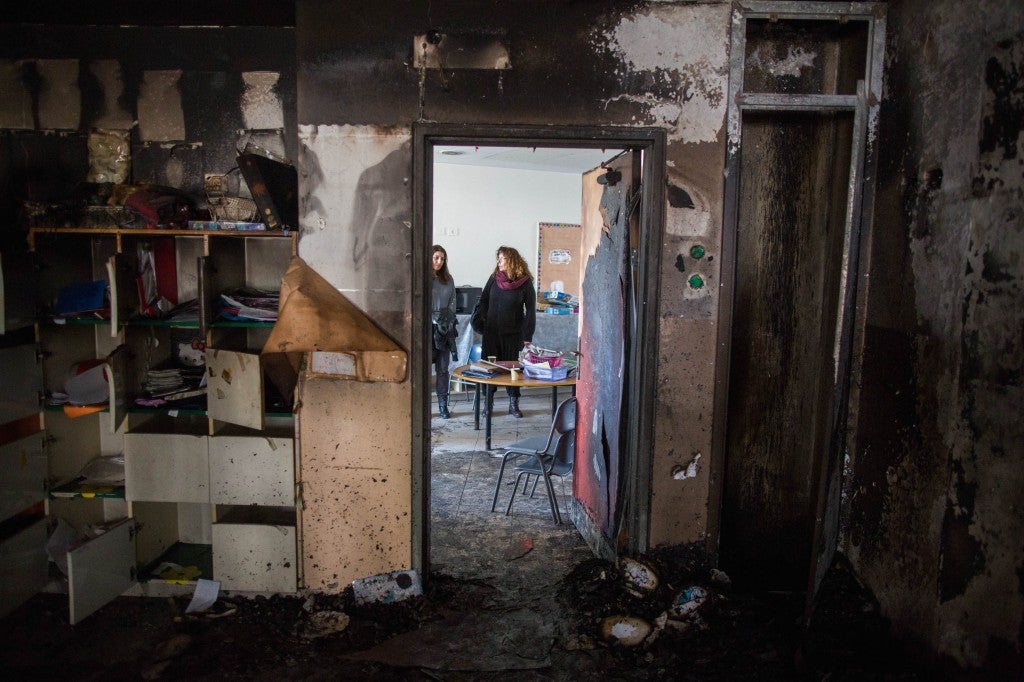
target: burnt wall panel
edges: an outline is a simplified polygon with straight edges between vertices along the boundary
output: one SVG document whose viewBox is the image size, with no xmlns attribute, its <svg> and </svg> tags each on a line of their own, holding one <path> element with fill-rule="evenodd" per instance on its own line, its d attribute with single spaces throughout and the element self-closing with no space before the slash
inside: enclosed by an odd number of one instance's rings
<svg viewBox="0 0 1024 682">
<path fill-rule="evenodd" d="M 556 13 L 548 2 L 501 2 L 484 5 L 468 1 L 416 6 L 385 2 L 364 6 L 355 14 L 343 3 L 324 0 L 305 3 L 298 9 L 301 28 L 300 57 L 304 67 L 303 89 L 317 96 L 303 97 L 305 120 L 324 122 L 338 120 L 339 116 L 349 123 L 401 125 L 418 116 L 432 121 L 486 123 L 563 123 L 590 124 L 622 120 L 622 113 L 631 107 L 627 99 L 612 103 L 612 112 L 595 105 L 623 94 L 618 78 L 608 78 L 619 64 L 611 50 L 593 51 L 592 42 L 602 31 L 612 28 L 630 4 L 612 2 L 560 3 Z M 512 57 L 510 70 L 426 69 L 421 75 L 413 66 L 413 36 L 432 28 L 454 36 L 493 37 L 506 44 Z M 659 89 L 670 98 L 675 95 L 672 78 L 655 79 L 636 73 L 631 88 Z M 378 92 L 378 97 L 343 97 L 343 93 Z M 333 90 L 339 97 L 325 96 Z"/>
<path fill-rule="evenodd" d="M 302 517 L 304 583 L 311 589 L 341 593 L 354 579 L 411 567 L 412 560 L 408 527 L 411 511 L 408 448 L 401 447 L 410 417 L 404 384 L 358 382 L 329 377 L 315 377 L 306 382 L 301 390 L 304 402 L 299 417 L 299 437 L 302 444 L 301 486 L 304 509 Z M 366 440 L 372 438 L 375 448 L 366 447 Z"/>
<path fill-rule="evenodd" d="M 892 2 L 889 16 L 891 65 L 880 117 L 879 172 L 861 393 L 848 489 L 847 552 L 897 630 L 923 640 L 963 664 L 1020 672 L 1024 615 L 1022 521 L 1024 453 L 1021 327 L 1024 173 L 1019 146 L 1024 9 L 1019 3 L 980 2 L 966 16 L 957 2 Z"/>
<path fill-rule="evenodd" d="M 415 121 L 460 124 L 657 126 L 668 132 L 667 167 L 674 188 L 662 248 L 674 250 L 672 258 L 699 243 L 708 255 L 688 262 L 688 275 L 662 267 L 659 314 L 673 332 L 659 343 L 692 344 L 681 365 L 661 367 L 656 383 L 660 388 L 680 373 L 703 376 L 713 369 L 724 154 L 729 3 L 627 3 L 603 1 L 584 3 L 513 2 L 433 4 L 430 8 L 384 1 L 352 13 L 344 3 L 321 0 L 299 3 L 297 17 L 302 255 L 333 283 L 385 325 L 403 343 L 411 339 L 412 162 L 408 142 Z M 707 477 L 692 480 L 672 479 L 656 496 L 650 540 L 655 545 L 700 541 L 705 531 Z M 497 40 L 508 49 L 509 69 L 418 69 L 413 66 L 413 37 L 432 27 L 471 43 Z M 660 395 L 653 456 L 655 469 L 672 471 L 684 453 L 703 452 L 710 458 L 710 431 L 672 418 L 693 396 L 673 386 Z M 357 248 L 382 220 L 399 241 L 368 242 L 377 264 L 359 266 Z M 687 287 L 685 277 L 699 272 L 708 284 L 700 290 Z M 357 189 L 364 172 L 377 179 L 373 193 Z M 691 513 L 677 514 L 681 495 Z M 685 327 L 686 339 L 673 336 Z"/>
<path fill-rule="evenodd" d="M 652 506 L 658 510 L 671 509 L 672 513 L 660 513 L 651 517 L 651 536 L 657 538 L 673 538 L 688 534 L 700 542 L 706 539 L 708 527 L 707 503 L 711 478 L 709 445 L 712 437 L 714 385 L 714 368 L 712 364 L 700 361 L 707 347 L 715 344 L 715 329 L 699 320 L 672 318 L 662 320 L 660 327 L 659 360 L 659 389 L 656 407 L 657 441 L 664 454 L 656 461 L 652 473 Z"/>
</svg>

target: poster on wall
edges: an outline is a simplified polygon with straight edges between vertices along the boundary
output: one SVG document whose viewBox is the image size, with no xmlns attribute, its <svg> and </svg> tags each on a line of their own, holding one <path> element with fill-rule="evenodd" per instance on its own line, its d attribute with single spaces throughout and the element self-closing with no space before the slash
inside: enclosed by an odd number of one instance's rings
<svg viewBox="0 0 1024 682">
<path fill-rule="evenodd" d="M 538 235 L 537 289 L 539 302 L 542 308 L 545 303 L 545 292 L 559 292 L 579 298 L 580 292 L 580 260 L 582 231 L 580 224 L 558 223 L 539 223 Z"/>
</svg>

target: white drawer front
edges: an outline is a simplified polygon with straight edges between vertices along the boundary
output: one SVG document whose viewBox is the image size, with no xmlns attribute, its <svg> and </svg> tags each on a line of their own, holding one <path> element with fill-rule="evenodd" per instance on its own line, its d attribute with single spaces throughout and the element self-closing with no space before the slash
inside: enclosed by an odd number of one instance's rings
<svg viewBox="0 0 1024 682">
<path fill-rule="evenodd" d="M 209 473 L 209 437 L 186 434 L 170 434 L 130 433 L 125 435 L 125 463 L 126 497 L 129 501 L 178 502 L 210 503 Z"/>
<path fill-rule="evenodd" d="M 47 558 L 45 550 L 47 521 L 42 519 L 0 542 L 0 618 L 4 617 L 43 588 L 47 578 Z"/>
<path fill-rule="evenodd" d="M 222 588 L 226 590 L 291 593 L 297 590 L 296 532 L 293 526 L 225 523 L 213 524 L 213 565 L 214 579 L 220 581 Z"/>
<path fill-rule="evenodd" d="M 44 499 L 44 481 L 47 475 L 46 460 L 42 450 L 42 434 L 33 435 L 0 447 L 0 505 L 0 520 L 5 519 L 23 510 Z"/>
<path fill-rule="evenodd" d="M 209 439 L 211 499 L 214 504 L 241 505 L 294 506 L 294 457 L 293 438 L 233 436 L 214 436 Z"/>
<path fill-rule="evenodd" d="M 37 349 L 35 345 L 25 345 L 0 349 L 0 365 L 4 370 L 0 375 L 0 423 L 8 423 L 40 412 L 40 394 L 42 390 L 42 370 L 37 360 Z"/>
</svg>

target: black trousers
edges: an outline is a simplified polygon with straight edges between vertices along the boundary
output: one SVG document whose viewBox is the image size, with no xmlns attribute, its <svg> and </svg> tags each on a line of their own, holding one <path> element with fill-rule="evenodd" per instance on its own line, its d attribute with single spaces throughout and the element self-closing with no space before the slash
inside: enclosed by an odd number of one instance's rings
<svg viewBox="0 0 1024 682">
<path fill-rule="evenodd" d="M 435 377 L 435 391 L 438 398 L 448 398 L 449 394 L 450 373 L 449 369 L 451 354 L 449 351 L 432 348 L 432 362 L 434 367 Z"/>
</svg>

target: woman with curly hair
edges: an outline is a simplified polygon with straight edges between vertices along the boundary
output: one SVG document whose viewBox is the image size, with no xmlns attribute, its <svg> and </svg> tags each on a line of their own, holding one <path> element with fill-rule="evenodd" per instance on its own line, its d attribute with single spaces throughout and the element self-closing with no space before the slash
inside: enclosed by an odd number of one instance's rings
<svg viewBox="0 0 1024 682">
<path fill-rule="evenodd" d="M 523 347 L 531 343 L 536 323 L 536 294 L 531 273 L 525 261 L 516 249 L 508 246 L 500 246 L 496 252 L 496 268 L 486 283 L 471 317 L 471 323 L 474 329 L 482 335 L 482 352 L 484 356 L 494 356 L 499 360 L 517 360 Z M 509 414 L 516 418 L 523 417 L 519 408 L 520 388 L 514 386 L 506 387 L 509 398 Z M 495 387 L 488 385 L 484 408 L 486 414 L 491 410 Z"/>
</svg>

